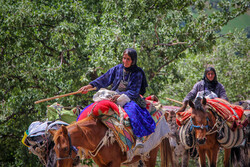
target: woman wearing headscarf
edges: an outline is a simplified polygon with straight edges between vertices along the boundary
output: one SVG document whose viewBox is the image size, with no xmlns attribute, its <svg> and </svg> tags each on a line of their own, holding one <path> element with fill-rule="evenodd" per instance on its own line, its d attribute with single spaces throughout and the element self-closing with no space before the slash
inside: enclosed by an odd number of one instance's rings
<svg viewBox="0 0 250 167">
<path fill-rule="evenodd" d="M 126 96 L 132 101 L 126 103 L 123 107 L 129 117 L 133 131 L 137 138 L 137 142 L 136 147 L 143 147 L 142 143 L 140 140 L 141 137 L 146 136 L 154 132 L 156 126 L 154 121 L 149 113 L 146 108 L 146 103 L 144 99 L 139 95 L 144 95 L 146 91 L 146 87 L 148 86 L 145 74 L 141 68 L 137 66 L 137 54 L 135 50 L 131 48 L 127 48 L 123 53 L 122 63 L 110 69 L 104 74 L 87 85 L 79 89 L 83 93 L 87 93 L 88 89 L 95 87 L 99 90 L 101 88 L 105 88 L 112 84 L 111 90 L 116 91 L 118 94 L 112 97 L 111 101 L 116 102 L 121 95 Z"/>
<path fill-rule="evenodd" d="M 194 100 L 197 95 L 198 92 L 203 91 L 205 92 L 206 91 L 212 92 L 216 94 L 218 98 L 220 98 L 224 99 L 228 101 L 227 95 L 223 85 L 217 81 L 217 77 L 215 69 L 213 67 L 209 67 L 205 70 L 203 79 L 195 84 L 193 87 L 193 88 L 187 95 L 184 99 L 183 101 L 192 100 Z"/>
</svg>

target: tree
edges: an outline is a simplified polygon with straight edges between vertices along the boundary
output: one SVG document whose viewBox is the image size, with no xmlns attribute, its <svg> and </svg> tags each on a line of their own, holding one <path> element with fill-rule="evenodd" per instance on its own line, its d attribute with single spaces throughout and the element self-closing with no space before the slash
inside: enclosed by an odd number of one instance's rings
<svg viewBox="0 0 250 167">
<path fill-rule="evenodd" d="M 223 84 L 226 90 L 228 98 L 231 103 L 238 101 L 249 99 L 250 90 L 248 84 L 250 80 L 249 73 L 250 69 L 249 65 L 249 60 L 250 40 L 247 38 L 246 33 L 236 31 L 236 32 L 228 34 L 217 40 L 212 52 L 205 52 L 201 54 L 195 55 L 187 52 L 187 57 L 181 59 L 173 64 L 173 68 L 168 77 L 169 83 L 160 94 L 161 98 L 168 97 L 173 98 L 177 100 L 182 101 L 184 98 L 192 88 L 194 84 L 203 78 L 205 69 L 209 66 L 213 66 L 216 70 L 218 81 Z M 165 101 L 163 102 L 170 104 L 169 102 Z M 173 78 L 179 78 L 175 80 Z"/>
<path fill-rule="evenodd" d="M 248 5 L 248 1 L 237 0 L 231 2 L 223 0 L 220 4 L 221 10 L 207 16 L 204 10 L 208 7 L 204 0 L 183 0 L 179 1 L 161 0 L 154 1 L 144 0 L 117 0 L 103 1 L 99 0 L 85 1 L 60 0 L 44 1 L 36 1 L 26 0 L 20 1 L 8 0 L 0 0 L 0 72 L 0 96 L 1 100 L 0 115 L 0 147 L 1 151 L 0 160 L 3 166 L 32 166 L 37 164 L 27 153 L 27 149 L 20 143 L 23 133 L 32 121 L 41 120 L 45 118 L 46 105 L 51 104 L 48 102 L 35 105 L 33 101 L 78 90 L 82 86 L 106 71 L 120 61 L 123 50 L 128 47 L 134 47 L 139 53 L 139 65 L 146 71 L 150 86 L 147 94 L 157 94 L 167 84 L 172 82 L 168 76 L 173 68 L 172 64 L 180 58 L 186 57 L 187 50 L 191 53 L 198 53 L 212 50 L 217 37 L 216 32 L 230 20 L 246 12 Z M 86 96 L 71 96 L 57 101 L 65 106 L 85 105 L 91 102 L 91 93 Z M 191 7 L 197 11 L 195 16 L 191 11 Z M 174 76 L 173 80 L 179 81 Z"/>
</svg>

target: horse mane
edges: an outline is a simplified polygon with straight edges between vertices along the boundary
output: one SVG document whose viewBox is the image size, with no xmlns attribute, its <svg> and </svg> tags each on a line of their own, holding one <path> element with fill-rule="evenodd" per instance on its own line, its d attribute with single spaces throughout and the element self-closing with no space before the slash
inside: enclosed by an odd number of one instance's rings
<svg viewBox="0 0 250 167">
<path fill-rule="evenodd" d="M 75 122 L 65 127 L 67 130 L 68 130 L 73 127 L 75 127 L 79 128 L 79 124 L 81 124 L 81 126 L 95 126 L 97 124 L 98 118 L 96 118 L 90 115 L 90 116 L 85 118 L 78 122 Z M 61 135 L 61 133 L 55 133 L 54 137 L 53 135 L 53 139 L 54 141 L 58 140 Z M 59 128 L 58 131 L 61 130 L 63 130 L 61 126 L 60 130 Z M 82 131 L 83 133 L 85 132 L 83 131 Z"/>
</svg>

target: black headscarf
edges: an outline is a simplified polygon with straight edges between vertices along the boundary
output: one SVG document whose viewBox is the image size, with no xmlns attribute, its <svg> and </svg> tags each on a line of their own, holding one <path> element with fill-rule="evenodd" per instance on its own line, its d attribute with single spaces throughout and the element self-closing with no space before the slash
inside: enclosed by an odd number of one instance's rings
<svg viewBox="0 0 250 167">
<path fill-rule="evenodd" d="M 124 54 L 128 54 L 132 60 L 132 62 L 131 66 L 127 68 L 125 66 L 124 68 L 125 70 L 131 72 L 138 71 L 139 70 L 137 64 L 137 53 L 134 49 L 130 48 L 126 49 L 123 53 Z"/>
<path fill-rule="evenodd" d="M 213 67 L 209 67 L 205 70 L 203 79 L 205 83 L 205 84 L 204 86 L 208 88 L 208 90 L 215 92 L 216 85 L 218 84 L 216 71 L 215 70 Z M 207 78 L 207 74 L 209 71 L 213 71 L 215 74 L 215 76 L 213 80 L 211 81 Z"/>
<path fill-rule="evenodd" d="M 129 55 L 127 56 L 130 56 L 132 60 L 132 64 L 131 66 L 127 68 L 123 66 L 126 71 L 130 72 L 134 72 L 141 71 L 143 75 L 141 88 L 140 90 L 140 94 L 143 95 L 144 95 L 146 91 L 146 87 L 148 87 L 148 86 L 145 74 L 143 70 L 139 67 L 137 65 L 137 54 L 136 50 L 135 50 L 131 48 L 127 48 L 123 53 L 124 55 L 125 53 Z"/>
</svg>

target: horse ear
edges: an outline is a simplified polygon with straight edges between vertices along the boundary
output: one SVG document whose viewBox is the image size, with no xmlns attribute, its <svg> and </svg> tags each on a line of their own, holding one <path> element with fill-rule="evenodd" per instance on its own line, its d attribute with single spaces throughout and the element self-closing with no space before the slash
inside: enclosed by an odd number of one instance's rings
<svg viewBox="0 0 250 167">
<path fill-rule="evenodd" d="M 68 133 L 67 128 L 64 126 L 60 127 L 62 128 L 62 133 L 67 135 Z"/>
<path fill-rule="evenodd" d="M 191 108 L 195 108 L 194 104 L 191 99 L 190 101 L 189 99 L 189 105 Z"/>
<path fill-rule="evenodd" d="M 206 105 L 207 102 L 205 97 L 203 97 L 202 102 L 203 105 Z"/>
<path fill-rule="evenodd" d="M 48 131 L 53 137 L 55 135 L 56 131 L 55 129 L 49 129 Z"/>
</svg>

